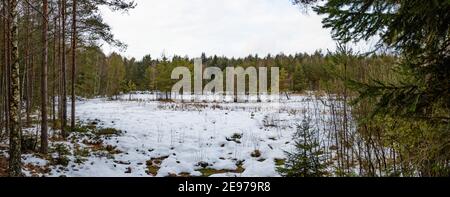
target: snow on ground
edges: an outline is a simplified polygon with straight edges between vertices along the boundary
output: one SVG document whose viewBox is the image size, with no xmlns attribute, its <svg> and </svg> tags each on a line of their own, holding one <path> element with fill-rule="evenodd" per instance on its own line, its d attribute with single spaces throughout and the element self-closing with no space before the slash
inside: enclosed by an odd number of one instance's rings
<svg viewBox="0 0 450 197">
<path fill-rule="evenodd" d="M 101 98 L 80 101 L 77 105 L 76 117 L 82 122 L 97 120 L 101 122 L 100 126 L 106 128 L 114 128 L 124 131 L 122 135 L 103 139 L 106 145 L 116 146 L 122 152 L 115 155 L 114 158 L 91 156 L 82 164 L 75 164 L 72 160 L 66 169 L 52 168 L 51 172 L 44 175 L 53 176 L 69 176 L 73 177 L 86 176 L 90 177 L 129 176 L 149 176 L 147 162 L 159 159 L 160 163 L 158 167 L 156 176 L 184 175 L 201 176 L 205 169 L 213 170 L 212 176 L 262 177 L 279 176 L 276 170 L 276 161 L 285 158 L 284 151 L 292 150 L 292 135 L 295 130 L 295 126 L 304 118 L 303 114 L 310 108 L 321 110 L 325 108 L 308 97 L 296 96 L 280 104 L 274 103 L 171 103 L 146 100 L 145 95 L 140 95 L 139 100 L 129 101 L 125 100 L 113 101 Z M 42 166 L 48 163 L 44 160 L 26 156 L 24 162 Z M 129 98 L 126 94 L 123 99 Z"/>
</svg>

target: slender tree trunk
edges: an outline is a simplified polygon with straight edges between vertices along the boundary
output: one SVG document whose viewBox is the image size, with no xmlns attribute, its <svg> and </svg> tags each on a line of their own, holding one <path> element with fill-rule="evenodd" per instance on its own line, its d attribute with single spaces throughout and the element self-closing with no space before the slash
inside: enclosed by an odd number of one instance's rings
<svg viewBox="0 0 450 197">
<path fill-rule="evenodd" d="M 52 72 L 52 124 L 54 128 L 56 124 L 56 103 L 55 99 L 56 95 L 56 77 L 57 56 L 57 44 L 58 36 L 56 30 L 57 26 L 58 26 L 57 22 L 57 18 L 55 18 L 54 21 L 54 25 L 55 31 L 53 39 L 53 45 Z"/>
<path fill-rule="evenodd" d="M 11 22 L 10 44 L 11 48 L 10 91 L 9 109 L 10 127 L 10 131 L 9 170 L 9 175 L 13 177 L 20 176 L 22 175 L 21 170 L 21 136 L 20 113 L 20 95 L 19 62 L 18 37 L 18 17 L 17 15 L 18 11 L 17 0 L 10 0 L 9 7 L 10 11 L 9 13 L 12 24 Z"/>
<path fill-rule="evenodd" d="M 66 41 L 66 34 L 65 36 L 66 28 L 66 0 L 62 0 L 61 11 L 62 22 L 61 26 L 62 30 L 61 29 L 62 44 L 61 42 L 62 50 L 62 54 L 61 59 L 62 57 L 61 70 L 61 115 L 62 113 L 61 122 L 61 130 L 63 138 L 67 137 L 66 127 L 67 123 L 67 103 L 66 82 L 66 45 L 65 47 Z"/>
<path fill-rule="evenodd" d="M 48 0 L 43 0 L 43 5 L 42 9 L 43 19 L 42 31 L 43 51 L 42 63 L 41 74 L 41 145 L 40 149 L 42 154 L 47 154 L 48 150 L 48 112 L 47 108 L 48 100 L 48 47 Z"/>
<path fill-rule="evenodd" d="M 7 55 L 6 47 L 8 44 L 6 38 L 6 17 L 2 17 L 1 23 L 2 33 L 2 61 L 1 72 L 0 81 L 1 79 L 0 95 L 7 95 L 5 91 L 6 89 L 6 68 L 7 64 L 6 59 L 6 53 Z M 1 133 L 0 131 L 0 136 L 4 136 L 3 131 L 6 132 L 7 128 L 5 127 L 6 121 L 4 118 L 5 116 L 6 111 L 4 111 L 4 107 L 6 104 L 6 100 L 4 96 L 1 96 L 0 114 L 0 123 L 1 123 L 0 127 Z M 1 12 L 3 16 L 6 16 L 5 12 L 6 6 L 6 4 L 3 0 Z"/>
<path fill-rule="evenodd" d="M 34 80 L 34 56 L 32 55 L 30 55 L 29 66 L 27 74 L 27 92 L 26 109 L 27 113 L 26 114 L 26 121 L 28 126 L 31 126 L 31 119 L 30 114 L 32 110 L 33 106 L 33 98 Z"/>
<path fill-rule="evenodd" d="M 6 29 L 5 38 L 6 42 L 5 59 L 6 64 L 5 65 L 5 95 L 4 93 L 5 99 L 5 128 L 8 128 L 6 134 L 8 137 L 9 133 L 10 126 L 9 109 L 10 82 L 11 52 L 11 36 L 10 38 L 11 33 L 10 24 L 11 24 L 10 13 L 10 2 L 9 0 L 7 1 L 2 1 L 4 2 L 6 7 L 5 10 L 6 19 L 5 20 L 5 31 Z"/>
<path fill-rule="evenodd" d="M 58 65 L 59 63 L 58 75 L 57 80 L 58 78 L 58 118 L 60 122 L 59 127 L 60 130 L 62 130 L 61 126 L 62 124 L 62 88 L 61 84 L 62 74 L 62 48 L 62 38 L 61 34 L 62 24 L 62 1 L 60 0 L 58 2 L 58 9 L 59 13 L 57 30 L 56 33 L 58 44 Z"/>
<path fill-rule="evenodd" d="M 31 126 L 31 119 L 30 115 L 31 111 L 31 105 L 33 97 L 32 96 L 32 79 L 33 69 L 30 64 L 31 64 L 30 57 L 29 42 L 30 30 L 29 32 L 30 26 L 29 21 L 30 11 L 28 3 L 26 3 L 26 32 L 25 44 L 26 48 L 25 50 L 26 66 L 26 70 L 24 74 L 24 75 L 28 76 L 26 78 L 26 106 L 25 105 L 26 111 L 26 126 Z"/>
<path fill-rule="evenodd" d="M 73 131 L 75 128 L 75 104 L 76 100 L 75 95 L 75 90 L 76 70 L 76 50 L 77 40 L 76 35 L 77 37 L 76 25 L 77 21 L 76 17 L 77 9 L 77 0 L 73 0 L 72 21 L 72 60 L 71 87 L 71 130 Z"/>
<path fill-rule="evenodd" d="M 343 104 L 343 136 L 344 152 L 346 159 L 346 165 L 347 173 L 350 173 L 350 162 L 349 149 L 348 145 L 350 144 L 349 142 L 348 135 L 349 137 L 348 121 L 347 107 L 348 93 L 347 86 L 348 85 L 344 84 L 344 90 L 343 95 L 344 99 Z M 347 81 L 347 62 L 345 62 L 344 65 L 344 80 Z M 347 61 L 347 59 L 344 60 Z"/>
</svg>

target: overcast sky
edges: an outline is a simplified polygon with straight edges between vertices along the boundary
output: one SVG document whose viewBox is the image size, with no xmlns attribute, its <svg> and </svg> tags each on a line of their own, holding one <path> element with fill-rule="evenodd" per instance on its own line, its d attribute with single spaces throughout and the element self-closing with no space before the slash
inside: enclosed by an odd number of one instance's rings
<svg viewBox="0 0 450 197">
<path fill-rule="evenodd" d="M 300 52 L 311 53 L 318 49 L 327 50 L 333 50 L 335 45 L 331 38 L 329 30 L 322 28 L 321 17 L 311 12 L 304 14 L 299 7 L 292 5 L 291 0 L 136 0 L 137 8 L 125 14 L 121 13 L 114 13 L 106 9 L 102 11 L 106 22 L 111 25 L 116 38 L 128 44 L 128 49 L 120 54 L 139 59 L 148 54 L 155 58 L 160 57 L 163 53 L 169 56 L 175 54 L 183 56 L 199 57 L 203 51 L 208 55 L 224 55 L 230 57 L 242 57 L 251 54 L 257 54 L 261 55 L 282 53 L 289 54 Z M 118 50 L 104 45 L 104 50 L 108 53 Z"/>
</svg>

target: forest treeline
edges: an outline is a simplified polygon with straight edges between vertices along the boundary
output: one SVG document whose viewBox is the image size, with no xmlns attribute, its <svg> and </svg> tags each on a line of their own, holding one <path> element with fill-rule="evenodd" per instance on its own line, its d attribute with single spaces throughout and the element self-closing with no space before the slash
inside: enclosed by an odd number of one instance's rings
<svg viewBox="0 0 450 197">
<path fill-rule="evenodd" d="M 171 79 L 172 70 L 178 67 L 183 66 L 189 68 L 193 74 L 194 62 L 193 57 L 174 56 L 170 58 L 164 56 L 153 59 L 149 54 L 140 60 L 126 58 L 117 53 L 113 53 L 109 55 L 105 55 L 99 47 L 86 47 L 78 52 L 78 63 L 79 67 L 77 74 L 79 79 L 76 83 L 76 91 L 81 97 L 90 98 L 97 96 L 105 96 L 112 97 L 118 94 L 136 91 L 151 91 L 170 92 L 173 85 L 178 81 Z M 336 89 L 331 82 L 336 80 L 334 60 L 338 57 L 336 53 L 325 53 L 318 51 L 313 54 L 300 53 L 293 55 L 286 55 L 282 54 L 260 57 L 257 55 L 250 55 L 244 58 L 230 58 L 223 56 L 208 56 L 204 54 L 200 57 L 203 63 L 203 67 L 217 67 L 225 71 L 225 67 L 241 67 L 245 68 L 252 67 L 278 67 L 280 70 L 280 91 L 292 93 L 302 93 L 306 91 L 332 91 Z M 396 56 L 389 54 L 379 54 L 367 56 L 363 54 L 358 55 L 354 53 L 355 59 L 349 66 L 348 73 L 352 73 L 349 77 L 360 80 L 366 80 L 371 77 L 376 78 L 382 77 L 386 78 L 393 74 L 391 71 L 396 61 Z M 270 75 L 268 79 L 270 82 Z"/>
</svg>

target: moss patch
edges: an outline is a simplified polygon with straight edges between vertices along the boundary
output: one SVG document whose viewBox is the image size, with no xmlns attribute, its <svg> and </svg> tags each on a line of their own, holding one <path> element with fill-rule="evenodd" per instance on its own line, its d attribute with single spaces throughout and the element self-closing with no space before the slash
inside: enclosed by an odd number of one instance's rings
<svg viewBox="0 0 450 197">
<path fill-rule="evenodd" d="M 121 131 L 114 128 L 102 128 L 100 129 L 99 129 L 94 133 L 98 136 L 109 136 L 120 135 L 122 132 Z"/>
<path fill-rule="evenodd" d="M 243 173 L 245 169 L 243 168 L 243 164 L 240 160 L 236 165 L 237 165 L 237 169 L 235 170 L 218 170 L 210 168 L 203 168 L 196 171 L 199 171 L 202 175 L 204 177 L 208 177 L 215 174 L 232 173 Z"/>
<path fill-rule="evenodd" d="M 275 165 L 277 166 L 281 166 L 285 165 L 286 159 L 274 159 Z"/>
</svg>

